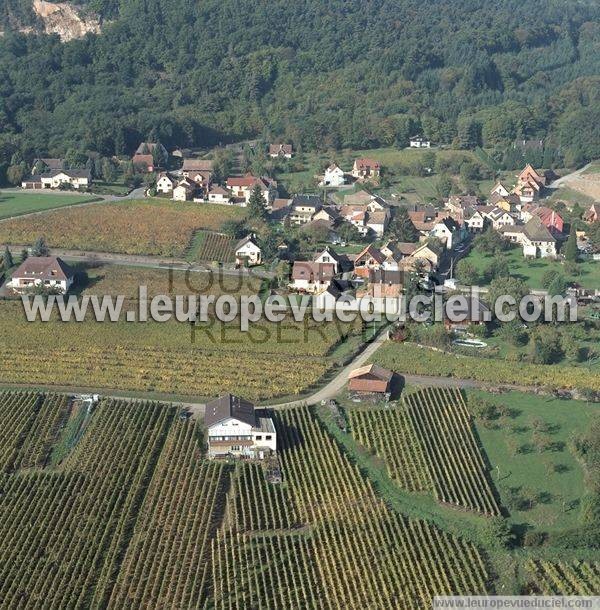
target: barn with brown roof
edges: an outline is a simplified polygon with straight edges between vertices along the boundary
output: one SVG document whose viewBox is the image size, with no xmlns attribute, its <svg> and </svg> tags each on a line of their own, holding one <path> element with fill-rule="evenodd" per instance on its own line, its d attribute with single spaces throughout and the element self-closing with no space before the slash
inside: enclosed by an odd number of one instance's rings
<svg viewBox="0 0 600 610">
<path fill-rule="evenodd" d="M 351 392 L 355 392 L 361 394 L 368 394 L 389 395 L 391 391 L 391 386 L 394 373 L 376 364 L 370 364 L 356 369 L 349 374 L 348 389 Z"/>
</svg>

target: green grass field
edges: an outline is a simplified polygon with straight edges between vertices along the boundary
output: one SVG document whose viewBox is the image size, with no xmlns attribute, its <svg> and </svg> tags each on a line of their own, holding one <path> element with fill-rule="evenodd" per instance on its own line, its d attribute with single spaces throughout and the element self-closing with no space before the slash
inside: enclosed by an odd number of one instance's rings
<svg viewBox="0 0 600 610">
<path fill-rule="evenodd" d="M 0 193 L 0 219 L 36 212 L 94 201 L 99 198 L 92 196 L 68 193 L 50 193 L 16 192 L 8 192 L 4 191 Z"/>
<path fill-rule="evenodd" d="M 592 417 L 600 412 L 600 405 L 572 400 L 568 401 L 516 392 L 496 395 L 477 390 L 468 390 L 470 403 L 474 399 L 484 400 L 509 407 L 509 414 L 496 420 L 490 428 L 477 419 L 477 428 L 483 447 L 492 467 L 493 481 L 499 491 L 503 505 L 508 508 L 511 520 L 514 524 L 546 531 L 554 531 L 576 526 L 579 515 L 579 504 L 585 492 L 584 474 L 581 466 L 569 449 L 569 438 L 585 431 Z M 539 432 L 545 425 L 547 431 Z"/>
<path fill-rule="evenodd" d="M 593 261 L 579 262 L 580 276 L 575 276 L 565 273 L 564 265 L 559 261 L 544 259 L 529 260 L 524 258 L 520 247 L 514 247 L 504 255 L 508 258 L 510 274 L 524 281 L 533 289 L 542 289 L 542 277 L 546 271 L 553 270 L 557 273 L 563 273 L 569 281 L 578 283 L 587 288 L 597 288 L 600 284 L 600 263 Z M 466 259 L 482 272 L 494 262 L 494 257 L 482 254 L 473 250 Z M 489 283 L 481 279 L 479 283 L 483 287 Z"/>
</svg>

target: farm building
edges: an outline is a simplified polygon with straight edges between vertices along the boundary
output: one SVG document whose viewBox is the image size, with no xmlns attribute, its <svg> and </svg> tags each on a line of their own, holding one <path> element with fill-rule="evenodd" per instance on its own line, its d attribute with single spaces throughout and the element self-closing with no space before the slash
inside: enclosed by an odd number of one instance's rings
<svg viewBox="0 0 600 610">
<path fill-rule="evenodd" d="M 263 458 L 276 450 L 276 432 L 272 418 L 261 416 L 252 403 L 240 397 L 231 394 L 227 394 L 206 404 L 205 416 L 204 421 L 208 431 L 208 458 L 228 457 Z"/>
<path fill-rule="evenodd" d="M 391 391 L 391 384 L 393 377 L 393 372 L 375 364 L 371 364 L 356 369 L 349 374 L 348 391 L 364 395 L 389 395 Z"/>
</svg>

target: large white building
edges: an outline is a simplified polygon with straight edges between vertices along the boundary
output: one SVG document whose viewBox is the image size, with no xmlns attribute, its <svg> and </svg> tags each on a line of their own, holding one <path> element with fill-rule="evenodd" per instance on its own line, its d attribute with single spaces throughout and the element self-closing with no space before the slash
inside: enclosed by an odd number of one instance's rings
<svg viewBox="0 0 600 610">
<path fill-rule="evenodd" d="M 73 283 L 75 274 L 73 270 L 61 259 L 57 257 L 28 257 L 15 271 L 12 275 L 12 280 L 6 284 L 16 292 L 23 293 L 36 288 L 42 287 L 48 290 L 55 290 L 62 293 L 66 293 Z"/>
<path fill-rule="evenodd" d="M 276 437 L 276 430 L 272 419 L 261 415 L 251 402 L 231 394 L 227 394 L 206 404 L 204 421 L 208 431 L 208 457 L 212 458 L 223 457 L 241 457 L 262 459 L 271 453 L 276 451 L 277 446 Z"/>
</svg>

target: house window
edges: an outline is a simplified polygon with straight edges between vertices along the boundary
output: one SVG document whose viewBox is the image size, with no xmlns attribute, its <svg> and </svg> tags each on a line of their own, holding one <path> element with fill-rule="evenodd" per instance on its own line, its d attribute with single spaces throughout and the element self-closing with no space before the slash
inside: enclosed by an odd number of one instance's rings
<svg viewBox="0 0 600 610">
<path fill-rule="evenodd" d="M 241 451 L 241 446 L 233 445 L 231 448 L 232 451 Z"/>
<path fill-rule="evenodd" d="M 268 440 L 272 440 L 272 435 L 266 435 L 265 438 L 265 440 L 270 441 Z"/>
<path fill-rule="evenodd" d="M 256 440 L 262 440 L 262 435 L 257 435 L 256 438 Z"/>
</svg>

